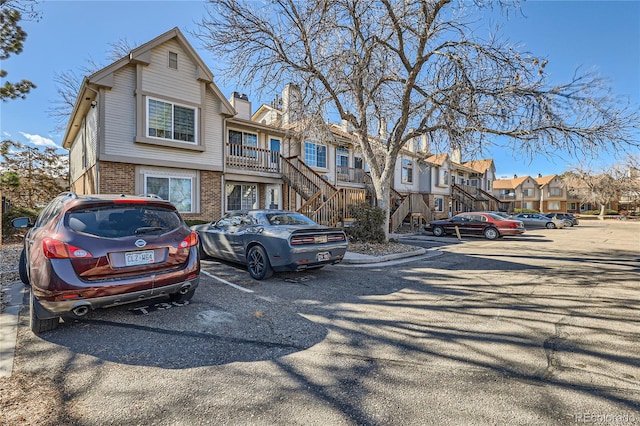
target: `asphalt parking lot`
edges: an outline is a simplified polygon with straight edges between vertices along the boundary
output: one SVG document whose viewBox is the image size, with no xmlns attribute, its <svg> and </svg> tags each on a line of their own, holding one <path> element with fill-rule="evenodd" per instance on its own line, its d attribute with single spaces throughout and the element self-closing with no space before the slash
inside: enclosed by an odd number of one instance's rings
<svg viewBox="0 0 640 426">
<path fill-rule="evenodd" d="M 275 274 L 269 281 L 253 281 L 242 267 L 213 260 L 204 261 L 201 284 L 191 303 L 182 306 L 164 302 L 96 311 L 89 319 L 64 325 L 50 333 L 34 336 L 28 328 L 25 309 L 20 318 L 14 372 L 51 378 L 63 390 L 65 415 L 81 425 L 318 424 L 422 425 L 495 424 L 640 424 L 640 223 L 589 222 L 564 230 L 533 230 L 520 237 L 489 241 L 479 237 L 462 239 L 407 236 L 401 241 L 443 253 L 439 256 L 419 256 L 408 262 L 385 265 L 338 265 L 308 272 Z"/>
</svg>

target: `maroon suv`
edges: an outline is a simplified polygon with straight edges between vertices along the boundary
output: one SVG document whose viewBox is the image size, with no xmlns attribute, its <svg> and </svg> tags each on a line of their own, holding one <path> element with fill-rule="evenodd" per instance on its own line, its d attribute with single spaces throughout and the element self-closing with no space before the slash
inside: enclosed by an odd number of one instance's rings
<svg viewBox="0 0 640 426">
<path fill-rule="evenodd" d="M 177 303 L 186 303 L 191 299 L 199 282 L 200 269 L 197 234 L 188 228 L 172 203 L 155 198 L 119 195 L 80 195 L 64 193 L 52 200 L 43 210 L 32 225 L 28 218 L 15 219 L 12 223 L 15 228 L 30 228 L 26 234 L 19 264 L 20 279 L 27 285 L 31 285 L 30 312 L 31 329 L 36 333 L 51 330 L 58 326 L 60 318 L 80 318 L 94 309 L 114 306 L 164 296 Z"/>
</svg>

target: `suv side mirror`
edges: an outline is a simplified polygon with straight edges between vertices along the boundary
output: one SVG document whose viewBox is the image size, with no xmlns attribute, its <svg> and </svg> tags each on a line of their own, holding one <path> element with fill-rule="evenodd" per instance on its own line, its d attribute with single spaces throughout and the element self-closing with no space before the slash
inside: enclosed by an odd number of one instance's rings
<svg viewBox="0 0 640 426">
<path fill-rule="evenodd" d="M 29 217 L 22 217 L 11 220 L 11 223 L 14 228 L 28 228 L 33 226 Z"/>
</svg>

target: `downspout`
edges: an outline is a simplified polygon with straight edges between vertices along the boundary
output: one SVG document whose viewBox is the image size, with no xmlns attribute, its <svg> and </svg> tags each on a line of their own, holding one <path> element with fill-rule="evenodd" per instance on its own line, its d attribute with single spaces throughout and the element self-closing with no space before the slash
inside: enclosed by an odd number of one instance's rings
<svg viewBox="0 0 640 426">
<path fill-rule="evenodd" d="M 95 177 L 95 193 L 98 194 L 100 193 L 100 180 L 99 161 L 99 156 L 101 141 L 100 135 L 101 123 L 100 110 L 101 112 L 100 103 L 100 95 L 99 91 L 92 88 L 87 84 L 86 88 L 96 93 L 96 107 L 98 107 L 97 119 L 96 138 L 96 148 L 95 165 L 94 163 L 95 171 L 94 173 Z"/>
<path fill-rule="evenodd" d="M 226 208 L 225 178 L 226 174 L 227 141 L 226 137 L 227 133 L 227 122 L 229 117 L 223 117 L 223 133 L 222 137 L 223 145 L 223 152 L 222 156 L 223 162 L 223 171 L 221 177 L 221 193 L 220 191 L 221 196 L 220 213 L 219 217 L 221 217 L 225 214 Z"/>
</svg>

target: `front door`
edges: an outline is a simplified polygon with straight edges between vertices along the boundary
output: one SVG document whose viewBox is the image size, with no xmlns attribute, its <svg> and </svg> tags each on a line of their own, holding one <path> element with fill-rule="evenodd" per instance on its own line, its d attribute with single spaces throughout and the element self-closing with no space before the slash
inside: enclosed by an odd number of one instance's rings
<svg viewBox="0 0 640 426">
<path fill-rule="evenodd" d="M 269 154 L 269 170 L 271 171 L 280 172 L 280 162 L 281 144 L 281 140 L 272 138 L 270 140 L 270 146 L 269 148 L 271 152 Z"/>
<path fill-rule="evenodd" d="M 282 204 L 281 197 L 280 185 L 266 185 L 266 208 L 271 209 L 281 209 Z"/>
</svg>

